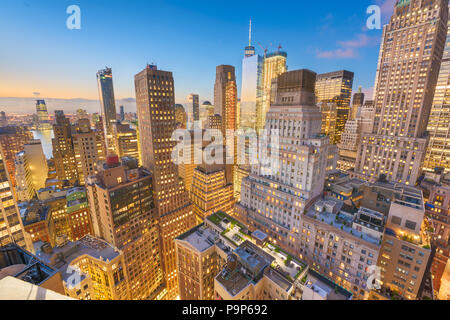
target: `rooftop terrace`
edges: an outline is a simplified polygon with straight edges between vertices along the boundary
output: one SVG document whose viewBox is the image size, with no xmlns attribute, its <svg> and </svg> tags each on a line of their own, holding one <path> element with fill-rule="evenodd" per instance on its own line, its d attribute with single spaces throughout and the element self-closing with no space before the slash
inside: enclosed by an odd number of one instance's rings
<svg viewBox="0 0 450 320">
<path fill-rule="evenodd" d="M 356 215 L 352 216 L 342 211 L 343 203 L 342 201 L 332 198 L 327 197 L 324 199 L 320 199 L 306 211 L 306 216 L 317 220 L 327 224 L 358 238 L 377 246 L 381 246 L 381 239 L 373 237 L 373 236 L 361 231 L 356 230 L 352 226 L 353 222 L 355 221 Z M 383 228 L 381 226 L 377 232 L 383 232 Z M 323 204 L 328 203 L 328 208 Z M 370 227 L 372 226 L 368 225 L 366 226 Z"/>
</svg>

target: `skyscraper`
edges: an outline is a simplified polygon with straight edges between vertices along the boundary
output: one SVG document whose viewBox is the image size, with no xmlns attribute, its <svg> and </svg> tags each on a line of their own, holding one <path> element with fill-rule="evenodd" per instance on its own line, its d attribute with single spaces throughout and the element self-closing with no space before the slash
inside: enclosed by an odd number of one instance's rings
<svg viewBox="0 0 450 320">
<path fill-rule="evenodd" d="M 120 121 L 124 121 L 125 119 L 125 115 L 124 106 L 120 106 Z"/>
<path fill-rule="evenodd" d="M 141 156 L 137 134 L 137 130 L 133 129 L 130 125 L 125 123 L 118 122 L 113 125 L 113 129 L 115 141 L 115 147 L 117 151 L 120 158 L 129 157 L 137 159 L 140 164 L 141 162 Z"/>
<path fill-rule="evenodd" d="M 255 54 L 255 49 L 251 43 L 251 21 L 250 24 L 249 44 L 245 49 L 245 55 L 243 59 L 242 66 L 241 98 L 240 111 L 240 123 L 238 123 L 239 128 L 246 129 L 250 128 L 256 130 L 257 114 L 257 110 L 261 110 L 263 101 L 263 79 L 264 59 L 260 56 Z"/>
<path fill-rule="evenodd" d="M 333 137 L 330 139 L 332 144 L 336 144 L 340 142 L 341 136 L 344 130 L 345 124 L 349 118 L 350 109 L 350 105 L 352 94 L 353 81 L 354 73 L 346 70 L 339 71 L 322 74 L 317 75 L 316 84 L 316 90 L 317 102 L 328 103 L 334 104 L 336 107 L 336 116 L 333 122 L 329 123 L 324 131 L 333 133 Z"/>
<path fill-rule="evenodd" d="M 194 212 L 199 223 L 203 222 L 210 215 L 219 211 L 231 214 L 234 206 L 233 190 L 233 186 L 231 183 L 227 183 L 225 176 L 225 165 L 221 164 L 207 164 L 203 162 L 203 163 L 197 166 L 193 171 L 192 185 L 190 195 L 193 205 Z"/>
<path fill-rule="evenodd" d="M 16 187 L 15 174 L 15 157 L 17 153 L 22 151 L 25 144 L 29 143 L 32 139 L 32 133 L 25 127 L 21 127 L 19 126 L 15 127 L 9 126 L 0 128 L 0 151 L 2 155 L 3 160 L 10 176 L 10 180 L 12 187 Z"/>
<path fill-rule="evenodd" d="M 447 35 L 446 44 L 443 56 L 432 107 L 431 110 L 427 130 L 429 134 L 429 142 L 423 167 L 425 171 L 433 172 L 436 167 L 443 167 L 446 173 L 450 172 L 450 92 L 450 27 Z"/>
<path fill-rule="evenodd" d="M 252 44 L 252 40 L 251 42 L 252 36 L 252 22 L 250 18 L 249 27 L 249 43 L 247 47 L 245 47 L 245 57 L 250 57 L 255 55 L 255 48 Z"/>
<path fill-rule="evenodd" d="M 189 94 L 187 98 L 188 102 L 188 113 L 187 111 L 188 119 L 188 128 L 191 129 L 196 129 L 200 127 L 200 122 L 199 124 L 200 119 L 199 102 L 199 95 L 195 94 Z"/>
<path fill-rule="evenodd" d="M 171 138 L 176 127 L 175 114 L 175 97 L 173 76 L 171 72 L 159 70 L 153 65 L 148 65 L 145 69 L 135 76 L 135 82 L 137 109 L 141 147 L 146 152 L 142 152 L 142 162 L 144 167 L 149 169 L 153 175 L 155 201 L 158 217 L 158 223 L 161 241 L 162 262 L 168 294 L 168 299 L 175 299 L 178 294 L 178 284 L 174 238 L 192 228 L 195 224 L 195 219 L 189 197 L 184 185 L 178 176 L 178 170 L 171 157 L 174 144 Z"/>
<path fill-rule="evenodd" d="M 46 100 L 36 100 L 36 109 L 39 123 L 41 124 L 48 123 L 49 121 L 49 117 L 47 107 L 45 101 Z"/>
<path fill-rule="evenodd" d="M 33 140 L 28 143 L 24 145 L 24 153 L 28 164 L 32 182 L 33 186 L 36 191 L 40 189 L 45 187 L 45 183 L 48 176 L 48 170 L 47 161 L 43 151 L 42 144 L 40 140 Z"/>
<path fill-rule="evenodd" d="M 119 162 L 118 156 L 110 155 L 105 163 L 100 164 L 98 168 L 98 176 L 90 177 L 87 181 L 90 206 L 95 235 L 102 238 L 122 251 L 124 255 L 124 262 L 130 290 L 130 298 L 134 300 L 159 299 L 163 290 L 164 284 L 159 243 L 158 224 L 153 197 L 153 179 L 150 173 L 143 168 L 139 167 L 136 159 L 124 158 Z"/>
<path fill-rule="evenodd" d="M 16 154 L 15 163 L 15 175 L 16 185 L 15 189 L 16 193 L 16 198 L 18 202 L 22 202 L 29 201 L 34 197 L 36 193 L 32 181 L 29 164 L 24 152 L 23 151 Z"/>
<path fill-rule="evenodd" d="M 216 68 L 216 80 L 214 88 L 214 100 L 215 114 L 221 116 L 221 120 L 223 140 L 226 147 L 226 158 L 234 160 L 232 165 L 227 161 L 226 170 L 225 168 L 227 182 L 233 183 L 234 172 L 237 159 L 237 140 L 234 136 L 230 138 L 230 141 L 227 141 L 227 131 L 230 130 L 234 133 L 237 128 L 236 118 L 237 106 L 237 90 L 235 74 L 235 67 L 228 65 L 221 65 Z"/>
<path fill-rule="evenodd" d="M 384 27 L 374 94 L 375 116 L 373 132 L 369 134 L 364 134 L 358 151 L 355 172 L 368 179 L 375 180 L 383 173 L 389 180 L 409 184 L 415 184 L 420 173 L 420 169 L 425 155 L 427 142 L 425 135 L 438 77 L 443 52 L 446 40 L 448 16 L 448 1 L 442 0 L 423 1 L 419 0 L 398 1 L 389 24 Z"/>
<path fill-rule="evenodd" d="M 57 177 L 61 180 L 68 180 L 71 184 L 78 180 L 78 171 L 74 148 L 73 144 L 72 129 L 69 119 L 65 117 L 64 112 L 60 110 L 55 110 L 55 116 L 56 122 L 53 126 L 54 136 L 52 140 L 53 152 L 53 156 L 55 164 Z"/>
<path fill-rule="evenodd" d="M 97 165 L 99 161 L 104 161 L 106 157 L 103 149 L 101 140 L 103 136 L 100 132 L 92 130 L 91 128 L 89 119 L 82 119 L 77 121 L 73 134 L 73 144 L 78 173 L 79 181 L 80 185 L 84 185 L 85 181 L 88 177 L 97 173 Z"/>
<path fill-rule="evenodd" d="M 0 114 L 0 127 L 5 127 L 7 126 L 7 122 L 6 113 L 3 111 L 1 111 Z"/>
<path fill-rule="evenodd" d="M 236 130 L 236 116 L 237 94 L 237 90 L 235 72 L 235 67 L 228 65 L 221 65 L 216 68 L 216 79 L 214 89 L 214 112 L 222 117 L 222 131 L 225 138 L 225 130 Z"/>
<path fill-rule="evenodd" d="M 187 115 L 183 106 L 184 105 L 178 104 L 176 104 L 175 107 L 175 112 L 176 128 L 179 129 L 187 129 Z"/>
<path fill-rule="evenodd" d="M 264 129 L 266 122 L 266 115 L 270 108 L 271 100 L 271 95 L 272 81 L 276 79 L 278 76 L 287 71 L 287 53 L 279 51 L 274 53 L 268 54 L 264 56 L 263 76 L 262 91 L 262 101 L 261 108 L 257 110 L 257 125 L 256 123 L 257 132 Z"/>
<path fill-rule="evenodd" d="M 115 153 L 112 129 L 112 125 L 117 119 L 115 100 L 113 84 L 112 73 L 112 68 L 106 68 L 97 72 L 97 79 L 103 122 L 106 139 L 107 149 L 110 152 Z"/>
<path fill-rule="evenodd" d="M 349 119 L 346 123 L 344 131 L 341 137 L 341 142 L 338 144 L 339 152 L 338 168 L 343 171 L 354 169 L 358 147 L 360 142 L 362 126 L 362 118 L 357 118 L 355 119 Z"/>
<path fill-rule="evenodd" d="M 357 92 L 353 95 L 353 99 L 352 106 L 351 106 L 349 119 L 352 120 L 356 119 L 358 112 L 359 108 L 363 106 L 365 97 L 365 95 L 362 91 L 362 89 L 360 86 Z"/>
<path fill-rule="evenodd" d="M 9 174 L 2 155 L 0 153 L 0 182 L 2 186 L 0 194 L 0 247 L 4 246 L 10 243 L 15 243 L 25 249 L 30 250 L 32 249 L 30 239 L 26 237 L 26 235 L 22 221 L 14 196 L 13 188 L 10 181 Z"/>
<path fill-rule="evenodd" d="M 261 164 L 255 167 L 247 178 L 243 179 L 241 193 L 241 201 L 236 205 L 235 214 L 242 222 L 246 223 L 253 229 L 259 229 L 266 233 L 271 241 L 280 246 L 292 249 L 293 244 L 291 240 L 301 228 L 300 217 L 309 203 L 321 194 L 323 190 L 330 146 L 329 139 L 320 133 L 321 123 L 321 114 L 319 109 L 315 104 L 315 97 L 314 90 L 316 74 L 308 70 L 297 70 L 284 73 L 278 77 L 275 88 L 276 92 L 275 102 L 271 106 L 266 122 L 266 130 L 279 130 L 279 168 L 268 174 Z M 275 151 L 275 142 L 270 141 L 269 154 Z"/>
</svg>

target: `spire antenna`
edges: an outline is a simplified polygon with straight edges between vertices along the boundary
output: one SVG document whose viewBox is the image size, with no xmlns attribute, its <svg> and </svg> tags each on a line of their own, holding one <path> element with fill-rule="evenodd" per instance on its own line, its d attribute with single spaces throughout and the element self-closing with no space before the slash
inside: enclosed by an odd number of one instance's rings
<svg viewBox="0 0 450 320">
<path fill-rule="evenodd" d="M 250 18 L 249 29 L 249 48 L 251 45 L 252 29 L 252 21 Z"/>
</svg>

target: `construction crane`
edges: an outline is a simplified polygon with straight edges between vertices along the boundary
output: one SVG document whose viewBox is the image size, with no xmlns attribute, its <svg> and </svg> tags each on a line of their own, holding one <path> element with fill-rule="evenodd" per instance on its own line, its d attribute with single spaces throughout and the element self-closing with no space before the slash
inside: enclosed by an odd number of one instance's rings
<svg viewBox="0 0 450 320">
<path fill-rule="evenodd" d="M 265 59 L 268 51 L 268 47 L 264 48 L 258 41 L 258 45 L 260 46 L 264 53 L 264 57 Z"/>
</svg>

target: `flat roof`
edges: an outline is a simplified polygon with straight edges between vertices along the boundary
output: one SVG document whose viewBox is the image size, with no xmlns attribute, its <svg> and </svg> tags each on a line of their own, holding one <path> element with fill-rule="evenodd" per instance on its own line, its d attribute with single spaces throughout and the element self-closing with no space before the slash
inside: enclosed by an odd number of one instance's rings
<svg viewBox="0 0 450 320">
<path fill-rule="evenodd" d="M 349 300 L 352 298 L 353 294 L 331 280 L 312 269 L 309 269 L 307 273 L 306 278 L 305 286 L 310 288 L 324 297 L 327 296 L 329 300 Z"/>
<path fill-rule="evenodd" d="M 53 248 L 52 253 L 46 253 L 41 250 L 41 248 L 37 248 L 36 252 L 36 256 L 47 264 L 57 269 L 61 274 L 64 281 L 66 281 L 70 278 L 74 279 L 74 273 L 73 269 L 69 267 L 72 261 L 83 255 L 88 255 L 96 259 L 104 261 L 111 261 L 120 255 L 120 251 L 105 241 L 88 235 L 75 242 L 69 242 L 63 246 Z M 60 253 L 64 258 L 63 261 L 54 258 Z M 80 280 L 84 280 L 84 276 L 80 274 Z"/>
<path fill-rule="evenodd" d="M 203 224 L 202 224 L 179 236 L 177 240 L 189 242 L 188 243 L 200 252 L 202 252 L 210 248 L 215 245 L 216 240 L 218 239 L 218 235 L 212 230 Z"/>
<path fill-rule="evenodd" d="M 374 245 L 379 246 L 381 245 L 381 239 L 377 239 L 370 235 L 364 232 L 353 229 L 351 225 L 356 217 L 349 217 L 345 214 L 341 214 L 341 209 L 344 202 L 333 198 L 326 197 L 325 199 L 319 199 L 307 210 L 306 214 L 309 218 L 316 219 L 325 223 L 333 226 L 333 228 L 339 229 L 349 234 L 359 238 Z M 330 200 L 335 201 L 337 208 L 337 213 L 323 212 L 319 212 L 315 210 L 316 204 L 320 205 Z M 381 226 L 379 232 L 384 231 Z"/>
</svg>

